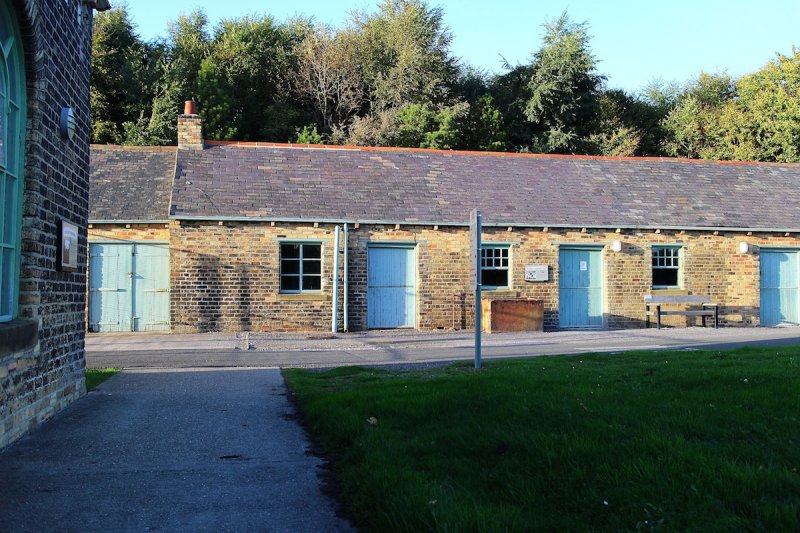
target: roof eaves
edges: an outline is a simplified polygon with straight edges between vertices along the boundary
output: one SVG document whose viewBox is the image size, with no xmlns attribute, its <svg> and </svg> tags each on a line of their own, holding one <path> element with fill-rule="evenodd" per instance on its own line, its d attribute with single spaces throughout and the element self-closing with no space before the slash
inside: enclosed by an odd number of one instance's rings
<svg viewBox="0 0 800 533">
<path fill-rule="evenodd" d="M 678 225 L 642 225 L 620 224 L 588 224 L 536 223 L 503 221 L 501 222 L 484 222 L 482 227 L 519 228 L 553 228 L 564 229 L 575 228 L 598 229 L 690 231 L 708 231 L 774 233 L 800 233 L 800 228 L 742 227 Z M 187 221 L 259 222 L 341 224 L 424 226 L 469 227 L 469 221 L 459 222 L 363 219 L 349 218 L 318 218 L 284 217 L 218 216 L 171 215 L 170 220 Z"/>
</svg>

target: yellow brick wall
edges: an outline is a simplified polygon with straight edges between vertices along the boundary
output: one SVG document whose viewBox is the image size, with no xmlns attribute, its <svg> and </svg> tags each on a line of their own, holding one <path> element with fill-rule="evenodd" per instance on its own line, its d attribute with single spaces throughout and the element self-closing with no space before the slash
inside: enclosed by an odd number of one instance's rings
<svg viewBox="0 0 800 533">
<path fill-rule="evenodd" d="M 88 230 L 88 238 L 89 242 L 113 242 L 117 241 L 121 242 L 148 241 L 162 241 L 167 242 L 170 238 L 169 224 L 122 224 L 118 225 L 106 224 L 92 224 Z"/>
<path fill-rule="evenodd" d="M 172 328 L 177 332 L 206 331 L 329 331 L 331 320 L 334 226 L 286 223 L 198 222 L 171 222 L 169 234 L 171 247 Z M 485 228 L 483 241 L 510 243 L 511 279 L 509 290 L 485 291 L 484 296 L 536 298 L 544 301 L 546 328 L 558 328 L 559 245 L 568 244 L 603 244 L 604 284 L 604 311 L 607 328 L 643 327 L 645 318 L 643 295 L 652 293 L 651 250 L 655 244 L 682 244 L 680 255 L 682 286 L 677 292 L 708 295 L 720 305 L 723 325 L 757 325 L 759 321 L 759 252 L 740 254 L 737 248 L 742 240 L 756 246 L 800 246 L 800 239 L 782 234 L 749 234 L 740 232 L 656 231 L 556 229 Z M 367 328 L 367 253 L 369 243 L 384 242 L 414 243 L 416 249 L 417 269 L 416 325 L 422 330 L 472 328 L 474 297 L 468 286 L 468 232 L 466 228 L 419 226 L 364 225 L 349 230 L 349 322 L 351 331 Z M 279 245 L 281 239 L 314 239 L 322 241 L 323 267 L 322 293 L 312 295 L 283 295 L 279 293 Z M 139 228 L 137 233 L 96 229 L 89 231 L 93 238 L 143 239 L 146 231 L 152 231 L 152 238 L 163 239 L 163 228 Z M 525 264 L 544 264 L 549 266 L 549 282 L 524 282 Z M 699 319 L 676 316 L 666 319 L 668 325 L 682 326 L 699 324 Z M 339 324 L 342 325 L 343 284 L 340 280 Z M 622 252 L 612 252 L 611 242 L 621 240 Z"/>
</svg>

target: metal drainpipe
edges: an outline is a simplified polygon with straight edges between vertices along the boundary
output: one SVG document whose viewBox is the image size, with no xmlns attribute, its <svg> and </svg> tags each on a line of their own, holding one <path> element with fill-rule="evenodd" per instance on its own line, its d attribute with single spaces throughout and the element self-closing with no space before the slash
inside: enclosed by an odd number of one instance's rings
<svg viewBox="0 0 800 533">
<path fill-rule="evenodd" d="M 338 332 L 338 295 L 339 261 L 340 228 L 338 225 L 335 227 L 334 252 L 333 277 L 332 317 L 331 330 L 332 334 Z"/>
<path fill-rule="evenodd" d="M 348 224 L 344 223 L 344 250 L 343 263 L 344 261 L 343 270 L 343 328 L 344 332 L 349 332 L 348 315 L 348 250 L 349 246 L 348 233 Z"/>
</svg>

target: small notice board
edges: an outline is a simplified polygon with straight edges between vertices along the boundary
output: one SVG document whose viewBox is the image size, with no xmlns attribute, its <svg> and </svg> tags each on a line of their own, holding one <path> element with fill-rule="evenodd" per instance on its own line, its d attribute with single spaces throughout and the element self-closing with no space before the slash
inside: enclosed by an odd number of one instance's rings
<svg viewBox="0 0 800 533">
<path fill-rule="evenodd" d="M 526 282 L 545 282 L 549 280 L 548 271 L 548 265 L 536 264 L 529 265 L 525 265 L 525 278 L 524 278 Z"/>
</svg>

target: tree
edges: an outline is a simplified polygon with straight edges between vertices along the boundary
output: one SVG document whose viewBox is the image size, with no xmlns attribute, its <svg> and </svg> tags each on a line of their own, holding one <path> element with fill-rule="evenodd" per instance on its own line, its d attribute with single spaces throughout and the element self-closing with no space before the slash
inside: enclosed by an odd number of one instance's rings
<svg viewBox="0 0 800 533">
<path fill-rule="evenodd" d="M 359 54 L 358 60 L 370 90 L 374 109 L 379 110 L 411 104 L 430 104 L 436 106 L 450 103 L 450 91 L 458 72 L 457 60 L 450 55 L 451 31 L 444 25 L 442 8 L 430 7 L 422 0 L 383 0 L 376 14 L 355 13 L 352 30 L 357 37 Z"/>
<path fill-rule="evenodd" d="M 344 127 L 365 104 L 367 96 L 363 75 L 358 66 L 356 59 L 356 41 L 351 31 L 343 31 L 335 34 L 327 27 L 318 27 L 308 33 L 299 46 L 299 58 L 295 84 L 297 91 L 304 97 L 310 101 L 324 130 L 329 132 L 338 127 Z"/>
<path fill-rule="evenodd" d="M 158 44 L 146 44 L 141 41 L 130 18 L 125 3 L 109 11 L 98 13 L 93 26 L 92 44 L 93 48 L 90 93 L 92 141 L 97 143 L 120 142 L 123 138 L 122 123 L 135 121 L 148 112 L 156 81 L 160 75 L 158 68 L 163 50 Z"/>
<path fill-rule="evenodd" d="M 586 23 L 573 23 L 565 12 L 557 19 L 545 24 L 544 46 L 535 54 L 532 66 L 533 74 L 528 85 L 530 96 L 525 109 L 526 117 L 541 130 L 533 139 L 533 147 L 538 151 L 568 153 L 582 151 L 581 145 L 589 135 L 588 126 L 595 118 L 597 102 L 605 77 L 596 72 L 596 61 L 590 50 Z"/>
<path fill-rule="evenodd" d="M 738 100 L 737 106 L 741 112 L 748 117 L 750 142 L 758 146 L 758 161 L 800 162 L 800 53 L 793 48 L 790 56 L 780 54 L 761 69 L 740 79 L 737 85 Z"/>
<path fill-rule="evenodd" d="M 693 158 L 720 159 L 729 159 L 738 151 L 730 145 L 725 146 L 722 140 L 726 138 L 731 141 L 740 135 L 729 128 L 737 124 L 742 124 L 741 120 L 734 117 L 736 105 L 734 101 L 736 89 L 732 79 L 726 73 L 712 74 L 701 72 L 697 79 L 689 82 L 677 99 L 677 105 L 670 111 L 662 122 L 667 134 L 664 145 L 667 153 L 673 156 Z"/>
<path fill-rule="evenodd" d="M 259 18 L 249 17 L 223 21 L 216 31 L 211 52 L 202 62 L 198 77 L 200 112 L 205 121 L 209 137 L 219 139 L 263 140 L 288 139 L 304 118 L 293 102 L 294 71 L 297 63 L 296 50 L 309 27 L 302 23 L 279 25 L 269 16 Z"/>
</svg>

